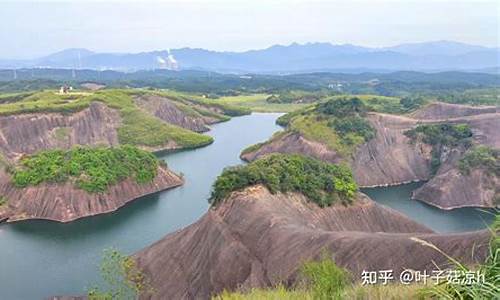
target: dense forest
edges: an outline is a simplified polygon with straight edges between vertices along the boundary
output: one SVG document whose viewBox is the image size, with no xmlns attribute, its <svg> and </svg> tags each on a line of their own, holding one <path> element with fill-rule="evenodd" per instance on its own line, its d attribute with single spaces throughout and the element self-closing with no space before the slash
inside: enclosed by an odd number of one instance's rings
<svg viewBox="0 0 500 300">
<path fill-rule="evenodd" d="M 71 85 L 77 88 L 86 83 L 95 83 L 114 88 L 139 88 L 171 89 L 187 92 L 199 93 L 213 98 L 221 96 L 232 96 L 247 93 L 258 93 L 277 94 L 271 101 L 288 102 L 302 98 L 308 101 L 314 100 L 319 97 L 308 92 L 320 92 L 320 95 L 340 93 L 347 94 L 371 94 L 402 97 L 416 94 L 427 96 L 439 97 L 450 102 L 467 102 L 462 99 L 462 94 L 482 98 L 481 103 L 486 104 L 499 99 L 484 100 L 485 95 L 497 94 L 500 86 L 500 75 L 479 73 L 455 72 L 427 73 L 404 71 L 389 73 L 366 73 L 354 74 L 332 73 L 320 73 L 277 75 L 253 74 L 240 75 L 191 70 L 176 71 L 160 70 L 139 71 L 131 73 L 125 73 L 114 71 L 79 70 L 59 69 L 20 69 L 18 70 L 0 70 L 0 92 L 14 92 L 57 88 L 63 84 Z M 468 92 L 474 90 L 481 89 L 480 93 Z"/>
</svg>

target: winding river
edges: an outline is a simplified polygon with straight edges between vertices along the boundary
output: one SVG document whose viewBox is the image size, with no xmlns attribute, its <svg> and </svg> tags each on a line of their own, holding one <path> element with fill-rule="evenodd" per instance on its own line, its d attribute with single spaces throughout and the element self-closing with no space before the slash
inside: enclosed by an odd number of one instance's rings
<svg viewBox="0 0 500 300">
<path fill-rule="evenodd" d="M 247 146 L 267 139 L 276 131 L 280 129 L 274 122 L 280 114 L 251 114 L 253 115 L 234 118 L 228 122 L 215 125 L 209 133 L 216 140 L 212 145 L 199 149 L 162 155 L 172 170 L 184 174 L 186 181 L 184 186 L 143 198 L 128 205 L 114 213 L 83 219 L 67 224 L 45 221 L 29 221 L 11 224 L 0 224 L 0 298 L 21 300 L 26 299 L 43 299 L 53 295 L 82 295 L 90 287 L 99 281 L 99 263 L 104 249 L 114 247 L 125 253 L 132 253 L 160 239 L 165 235 L 196 221 L 209 208 L 206 200 L 209 196 L 212 183 L 224 167 L 242 163 L 239 157 L 240 151 Z M 416 201 L 409 200 L 411 190 L 415 188 L 415 184 L 395 187 L 364 190 L 377 201 L 401 211 L 418 221 L 440 232 L 456 232 L 482 228 L 493 218 L 488 214 L 472 209 L 464 209 L 448 212 L 438 210 Z"/>
</svg>

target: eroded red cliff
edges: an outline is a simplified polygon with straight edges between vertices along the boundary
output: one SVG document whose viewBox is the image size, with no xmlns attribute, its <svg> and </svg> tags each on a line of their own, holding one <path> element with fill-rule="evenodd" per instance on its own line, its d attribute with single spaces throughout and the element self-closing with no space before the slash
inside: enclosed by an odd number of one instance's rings
<svg viewBox="0 0 500 300">
<path fill-rule="evenodd" d="M 281 135 L 265 144 L 257 149 L 242 154 L 242 159 L 249 161 L 270 153 L 297 153 L 306 155 L 330 162 L 343 161 L 351 165 L 356 182 L 362 187 L 394 185 L 417 181 L 429 181 L 415 193 L 414 198 L 444 209 L 449 209 L 459 207 L 496 207 L 495 200 L 499 195 L 500 185 L 498 178 L 487 176 L 481 170 L 474 172 L 475 176 L 461 176 L 457 168 L 458 156 L 452 159 L 444 158 L 436 176 L 431 173 L 432 146 L 420 143 L 411 143 L 404 133 L 420 124 L 430 124 L 443 122 L 455 124 L 462 123 L 468 124 L 472 130 L 474 143 L 500 149 L 500 110 L 495 107 L 476 107 L 452 104 L 434 103 L 421 109 L 410 116 L 401 116 L 377 113 L 369 113 L 367 119 L 376 131 L 375 137 L 368 142 L 359 146 L 354 154 L 350 157 L 341 157 L 333 150 L 320 141 L 311 141 L 297 133 L 290 133 Z"/>
<path fill-rule="evenodd" d="M 0 194 L 8 199 L 8 203 L 0 208 L 0 218 L 9 222 L 31 219 L 43 219 L 61 222 L 68 222 L 81 218 L 115 211 L 127 203 L 143 196 L 182 185 L 184 179 L 162 166 L 158 170 L 158 174 L 152 182 L 145 184 L 139 184 L 130 178 L 109 187 L 106 192 L 98 193 L 90 193 L 78 188 L 71 182 L 60 184 L 41 184 L 20 189 L 13 186 L 6 174 L 0 174 Z"/>
<path fill-rule="evenodd" d="M 225 289 L 232 290 L 239 288 L 270 287 L 282 282 L 291 285 L 295 282 L 298 269 L 304 261 L 319 257 L 326 251 L 332 255 L 336 263 L 350 270 L 357 280 L 362 270 L 394 270 L 396 277 L 403 269 L 432 270 L 449 262 L 438 252 L 412 239 L 417 238 L 431 242 L 447 253 L 467 264 L 481 262 L 485 257 L 489 236 L 487 231 L 443 235 L 436 234 L 395 211 L 377 204 L 360 193 L 355 204 L 349 207 L 335 206 L 322 209 L 310 202 L 301 194 L 272 194 L 263 186 L 255 186 L 235 193 L 216 208 L 209 211 L 197 222 L 177 232 L 168 235 L 158 242 L 140 251 L 133 256 L 152 284 L 154 293 L 142 295 L 142 299 L 207 299 Z"/>
</svg>

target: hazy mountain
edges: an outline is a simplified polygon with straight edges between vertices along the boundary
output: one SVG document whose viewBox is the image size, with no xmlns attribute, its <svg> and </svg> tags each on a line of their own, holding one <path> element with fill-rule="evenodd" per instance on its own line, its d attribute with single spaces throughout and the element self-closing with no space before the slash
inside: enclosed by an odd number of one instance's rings
<svg viewBox="0 0 500 300">
<path fill-rule="evenodd" d="M 456 42 L 450 41 L 433 41 L 435 42 L 419 43 L 408 43 L 386 48 L 384 49 L 410 55 L 424 56 L 429 55 L 433 56 L 440 55 L 447 56 L 462 55 L 473 52 L 478 52 L 492 50 L 496 49 Z"/>
<path fill-rule="evenodd" d="M 73 48 L 67 49 L 41 58 L 39 61 L 40 64 L 47 63 L 58 63 L 62 62 L 73 63 L 77 63 L 80 59 L 97 54 L 89 50 L 81 48 Z"/>
<path fill-rule="evenodd" d="M 242 52 L 220 52 L 201 49 L 186 48 L 138 53 L 97 53 L 84 49 L 69 49 L 41 58 L 30 60 L 0 60 L 0 68 L 32 68 L 36 67 L 61 68 L 68 68 L 129 71 L 157 69 L 189 69 L 241 73 L 247 72 L 260 73 L 292 73 L 316 71 L 335 71 L 354 72 L 358 70 L 367 71 L 391 71 L 404 70 L 429 71 L 497 69 L 500 65 L 500 49 L 446 41 L 433 42 L 406 44 L 384 48 L 368 48 L 348 44 L 338 45 L 323 43 L 292 44 L 287 46 L 277 45 L 265 49 Z"/>
</svg>

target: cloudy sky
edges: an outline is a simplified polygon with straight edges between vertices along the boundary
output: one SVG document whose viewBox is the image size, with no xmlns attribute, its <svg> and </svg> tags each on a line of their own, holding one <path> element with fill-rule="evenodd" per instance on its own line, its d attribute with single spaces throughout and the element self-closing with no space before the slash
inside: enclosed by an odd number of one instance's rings
<svg viewBox="0 0 500 300">
<path fill-rule="evenodd" d="M 499 1 L 467 1 L 427 0 L 407 1 L 403 0 L 327 1 L 232 0 L 128 2 L 122 1 L 72 1 L 46 2 L 6 1 L 0 0 L 0 58 L 24 58 L 40 56 L 67 48 L 87 48 L 95 51 L 114 52 L 136 52 L 179 47 L 197 47 L 215 50 L 239 51 L 264 48 L 274 44 L 289 44 L 293 42 L 329 42 L 337 44 L 347 43 L 365 46 L 389 46 L 402 43 L 441 40 L 451 40 L 493 47 L 499 47 Z"/>
</svg>

